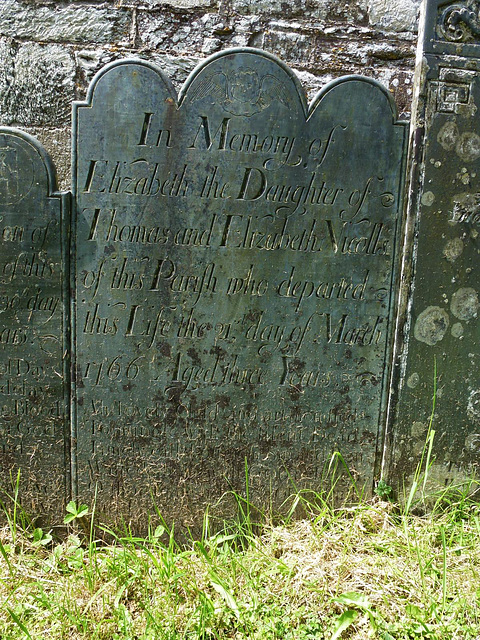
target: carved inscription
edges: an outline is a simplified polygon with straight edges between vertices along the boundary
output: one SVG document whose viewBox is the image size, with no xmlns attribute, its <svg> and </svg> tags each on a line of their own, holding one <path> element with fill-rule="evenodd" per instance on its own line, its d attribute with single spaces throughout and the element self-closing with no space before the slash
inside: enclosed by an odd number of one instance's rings
<svg viewBox="0 0 480 640">
<path fill-rule="evenodd" d="M 362 483 L 371 481 L 380 433 L 390 340 L 394 273 L 405 129 L 396 119 L 389 97 L 377 84 L 356 77 L 330 86 L 308 111 L 301 90 L 290 71 L 266 53 L 234 50 L 208 60 L 192 77 L 178 100 L 161 72 L 146 64 L 129 62 L 108 67 L 95 78 L 91 104 L 76 106 L 76 293 L 78 488 L 83 497 L 96 490 L 129 509 L 133 517 L 146 507 L 145 485 L 168 513 L 182 517 L 243 479 L 246 459 L 251 473 L 252 489 L 264 502 L 270 489 L 275 499 L 285 498 L 293 488 L 279 481 L 283 470 L 302 485 L 316 484 L 334 449 L 351 456 Z M 130 92 L 112 122 L 108 105 L 117 103 L 116 86 Z"/>
<path fill-rule="evenodd" d="M 61 197 L 51 192 L 54 187 L 53 172 L 45 153 L 33 139 L 14 130 L 2 128 L 0 132 L 0 236 L 1 242 L 0 265 L 0 462 L 3 491 L 10 493 L 18 470 L 21 474 L 22 505 L 37 504 L 37 513 L 58 511 L 58 505 L 64 503 L 68 477 L 66 464 L 67 402 L 67 381 L 65 375 L 64 309 L 63 296 L 64 269 L 62 256 Z"/>
</svg>

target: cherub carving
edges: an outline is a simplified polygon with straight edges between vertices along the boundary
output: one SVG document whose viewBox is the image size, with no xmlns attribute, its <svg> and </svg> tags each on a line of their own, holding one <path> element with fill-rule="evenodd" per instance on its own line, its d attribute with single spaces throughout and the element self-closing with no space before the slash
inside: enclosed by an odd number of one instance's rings
<svg viewBox="0 0 480 640">
<path fill-rule="evenodd" d="M 234 115 L 250 116 L 264 110 L 277 100 L 289 109 L 293 108 L 294 104 L 284 83 L 271 74 L 260 77 L 256 71 L 250 68 L 245 68 L 238 71 L 227 74 L 223 72 L 218 72 L 208 76 L 194 85 L 188 95 L 188 102 L 193 103 L 208 96 L 212 98 L 228 112 Z"/>
</svg>

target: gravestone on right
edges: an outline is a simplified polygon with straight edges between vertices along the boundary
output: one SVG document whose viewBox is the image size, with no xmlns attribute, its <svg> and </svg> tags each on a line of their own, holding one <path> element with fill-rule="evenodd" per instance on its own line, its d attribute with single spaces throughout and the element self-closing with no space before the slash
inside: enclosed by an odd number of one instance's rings
<svg viewBox="0 0 480 640">
<path fill-rule="evenodd" d="M 421 456 L 430 425 L 435 432 L 433 447 L 434 463 L 428 474 L 433 486 L 442 487 L 463 480 L 477 470 L 480 447 L 480 330 L 479 318 L 480 144 L 480 3 L 468 0 L 453 2 L 429 0 L 424 3 L 419 48 L 413 127 L 413 167 L 410 203 L 412 248 L 406 262 L 411 273 L 405 273 L 405 281 L 411 283 L 410 292 L 405 294 L 406 324 L 402 331 L 404 339 L 403 354 L 399 363 L 400 393 L 395 416 L 396 423 L 388 441 L 385 478 L 405 479 L 408 485 Z"/>
</svg>

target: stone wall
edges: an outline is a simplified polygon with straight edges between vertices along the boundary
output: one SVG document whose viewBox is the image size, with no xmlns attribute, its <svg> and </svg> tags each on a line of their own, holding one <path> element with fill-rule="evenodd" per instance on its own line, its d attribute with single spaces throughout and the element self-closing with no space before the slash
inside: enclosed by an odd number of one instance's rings
<svg viewBox="0 0 480 640">
<path fill-rule="evenodd" d="M 70 126 L 72 101 L 84 98 L 87 86 L 96 71 L 110 61 L 128 57 L 141 57 L 157 64 L 170 76 L 177 90 L 198 62 L 211 54 L 229 47 L 250 46 L 264 49 L 278 56 L 297 72 L 310 98 L 329 80 L 349 73 L 361 73 L 379 80 L 393 92 L 400 112 L 406 115 L 410 108 L 419 0 L 112 0 L 105 2 L 74 0 L 0 0 L 0 125 L 18 126 L 35 136 L 45 145 L 57 166 L 61 189 L 68 189 L 70 184 Z"/>
</svg>

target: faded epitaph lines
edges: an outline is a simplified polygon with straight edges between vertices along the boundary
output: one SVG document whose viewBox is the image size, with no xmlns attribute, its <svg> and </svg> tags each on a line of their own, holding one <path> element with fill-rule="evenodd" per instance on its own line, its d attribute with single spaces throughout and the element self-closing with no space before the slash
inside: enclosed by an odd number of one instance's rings
<svg viewBox="0 0 480 640">
<path fill-rule="evenodd" d="M 267 53 L 246 49 L 227 51 L 208 59 L 191 75 L 178 99 L 166 76 L 150 64 L 132 61 L 109 65 L 93 80 L 86 102 L 74 106 L 74 177 L 76 262 L 75 266 L 76 412 L 78 495 L 87 500 L 97 491 L 100 508 L 139 520 L 153 499 L 166 514 L 186 523 L 196 520 L 207 502 L 215 501 L 230 488 L 242 488 L 247 459 L 252 498 L 265 505 L 272 499 L 277 506 L 297 486 L 317 487 L 332 452 L 340 449 L 361 483 L 371 486 L 381 446 L 389 363 L 406 128 L 386 91 L 373 81 L 353 76 L 329 85 L 307 110 L 303 92 L 291 70 Z"/>
<path fill-rule="evenodd" d="M 13 482 L 20 468 L 22 507 L 34 509 L 36 514 L 57 513 L 70 491 L 69 430 L 69 401 L 67 323 L 65 289 L 68 278 L 68 268 L 63 251 L 67 235 L 68 201 L 66 195 L 57 193 L 54 167 L 41 145 L 29 135 L 11 128 L 0 128 L 0 385 L 0 470 L 2 490 L 11 494 Z"/>
</svg>

